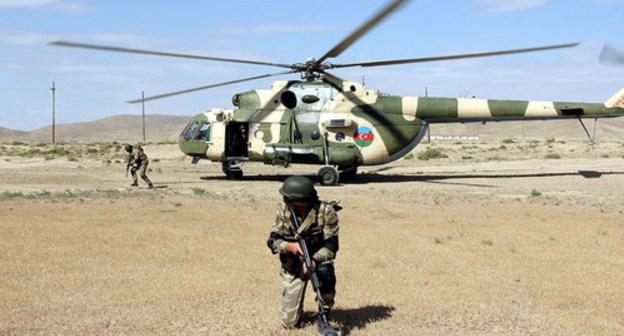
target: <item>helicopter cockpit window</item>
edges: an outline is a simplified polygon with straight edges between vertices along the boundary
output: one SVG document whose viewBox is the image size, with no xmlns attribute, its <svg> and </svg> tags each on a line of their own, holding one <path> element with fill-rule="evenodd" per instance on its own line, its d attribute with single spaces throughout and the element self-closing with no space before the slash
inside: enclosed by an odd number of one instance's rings
<svg viewBox="0 0 624 336">
<path fill-rule="evenodd" d="M 191 140 L 199 127 L 199 122 L 195 120 L 192 120 L 185 128 L 183 132 L 183 136 L 186 141 Z"/>
<path fill-rule="evenodd" d="M 211 124 L 209 123 L 204 122 L 199 129 L 199 131 L 196 136 L 194 140 L 199 140 L 210 141 L 211 129 Z"/>
</svg>

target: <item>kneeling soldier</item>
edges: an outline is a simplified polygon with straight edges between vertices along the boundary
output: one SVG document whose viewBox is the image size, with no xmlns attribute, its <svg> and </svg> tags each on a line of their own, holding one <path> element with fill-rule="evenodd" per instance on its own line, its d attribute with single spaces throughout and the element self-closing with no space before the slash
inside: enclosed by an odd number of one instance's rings
<svg viewBox="0 0 624 336">
<path fill-rule="evenodd" d="M 302 261 L 302 250 L 296 239 L 303 237 L 308 248 L 312 261 L 315 265 L 320 284 L 320 290 L 326 312 L 330 310 L 334 303 L 336 280 L 333 261 L 339 249 L 338 234 L 339 229 L 337 212 L 340 208 L 336 202 L 329 203 L 319 200 L 312 181 L 306 177 L 298 176 L 291 176 L 285 180 L 280 190 L 283 197 L 284 203 L 280 205 L 267 243 L 272 252 L 279 255 L 281 263 L 281 273 L 283 290 L 280 311 L 282 325 L 286 328 L 292 328 L 299 327 L 303 309 L 303 304 L 308 277 L 308 269 Z M 296 214 L 300 224 L 299 230 L 295 231 L 290 218 L 292 213 Z"/>
</svg>

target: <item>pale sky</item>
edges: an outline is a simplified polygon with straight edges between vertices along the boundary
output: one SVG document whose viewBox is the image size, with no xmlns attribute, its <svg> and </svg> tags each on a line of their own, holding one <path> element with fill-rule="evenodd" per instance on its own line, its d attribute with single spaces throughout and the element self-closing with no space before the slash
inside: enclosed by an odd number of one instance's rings
<svg viewBox="0 0 624 336">
<path fill-rule="evenodd" d="M 59 39 L 82 42 L 288 63 L 302 62 L 309 57 L 319 57 L 383 5 L 384 1 L 363 0 L 321 1 L 280 0 L 174 1 L 0 0 L 0 127 L 29 130 L 50 124 L 50 84 L 55 80 L 57 88 L 57 123 L 92 120 L 118 114 L 140 114 L 140 105 L 131 105 L 124 102 L 139 97 L 142 89 L 151 95 L 266 73 L 279 72 L 277 68 L 90 51 L 46 46 L 47 42 Z M 446 1 L 414 0 L 398 13 L 383 23 L 332 63 L 432 56 L 440 54 L 520 48 L 582 41 L 579 48 L 542 53 L 450 62 L 428 63 L 366 69 L 334 70 L 337 75 L 359 81 L 364 75 L 368 86 L 390 94 L 417 96 L 423 94 L 427 85 L 431 96 L 476 96 L 483 98 L 551 100 L 602 102 L 624 86 L 624 68 L 600 65 L 598 59 L 603 44 L 608 42 L 624 50 L 624 0 L 452 0 Z M 147 113 L 191 115 L 216 107 L 231 108 L 231 96 L 237 92 L 269 87 L 272 79 L 234 85 L 147 103 Z M 296 75 L 277 79 L 297 79 Z"/>
</svg>

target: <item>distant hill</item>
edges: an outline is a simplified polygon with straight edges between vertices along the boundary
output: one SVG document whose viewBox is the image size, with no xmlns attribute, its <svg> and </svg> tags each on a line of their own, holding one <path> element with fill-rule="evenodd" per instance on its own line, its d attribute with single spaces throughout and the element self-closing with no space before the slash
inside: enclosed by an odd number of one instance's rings
<svg viewBox="0 0 624 336">
<path fill-rule="evenodd" d="M 1 139 L 16 139 L 25 135 L 27 132 L 9 129 L 0 127 L 0 141 L 4 141 Z"/>
<path fill-rule="evenodd" d="M 561 120 L 557 121 L 537 121 L 493 122 L 484 124 L 435 124 L 430 127 L 432 135 L 470 136 L 477 135 L 481 141 L 500 141 L 504 139 L 536 138 L 541 139 L 555 138 L 561 140 L 586 140 L 586 136 L 582 128 L 577 120 Z M 134 115 L 120 115 L 93 121 L 57 125 L 57 142 L 100 142 L 121 141 L 135 142 L 141 140 L 141 117 Z M 191 117 L 189 116 L 149 115 L 146 118 L 146 136 L 148 141 L 156 142 L 170 140 L 176 140 L 179 134 Z M 0 128 L 0 142 L 22 141 L 27 142 L 49 142 L 51 135 L 51 126 L 28 132 Z M 598 124 L 597 136 L 599 141 L 624 141 L 624 117 L 612 119 L 601 119 Z M 593 120 L 587 119 L 585 123 L 591 133 L 593 129 Z"/>
<path fill-rule="evenodd" d="M 56 139 L 60 142 L 96 142 L 125 141 L 134 142 L 142 140 L 142 124 L 140 116 L 132 115 L 119 115 L 88 122 L 61 124 L 56 125 Z M 153 142 L 171 140 L 175 140 L 181 131 L 191 118 L 190 116 L 146 115 L 146 140 Z M 51 137 L 51 126 L 41 128 L 28 132 L 5 129 L 0 129 L 0 141 L 5 142 L 15 141 L 32 142 L 49 142 Z"/>
</svg>

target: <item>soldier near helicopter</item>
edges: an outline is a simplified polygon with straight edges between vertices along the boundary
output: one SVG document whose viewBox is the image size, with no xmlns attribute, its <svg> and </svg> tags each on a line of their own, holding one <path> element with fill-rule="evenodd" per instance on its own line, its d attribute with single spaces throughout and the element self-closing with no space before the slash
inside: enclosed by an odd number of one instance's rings
<svg viewBox="0 0 624 336">
<path fill-rule="evenodd" d="M 149 160 L 142 147 L 137 145 L 133 146 L 127 143 L 124 147 L 125 151 L 129 154 L 126 169 L 126 177 L 129 169 L 133 179 L 131 186 L 135 187 L 138 186 L 138 182 L 137 173 L 138 172 L 140 176 L 147 184 L 149 189 L 153 189 L 153 184 L 147 176 L 146 174 Z"/>
<path fill-rule="evenodd" d="M 273 254 L 279 254 L 283 290 L 280 308 L 281 322 L 284 328 L 295 328 L 300 326 L 307 283 L 310 278 L 316 294 L 319 307 L 319 313 L 317 317 L 319 332 L 324 335 L 337 335 L 329 324 L 327 316 L 334 303 L 336 279 L 334 268 L 334 260 L 339 249 L 339 242 L 338 238 L 339 224 L 337 213 L 340 209 L 337 202 L 325 202 L 320 200 L 311 180 L 302 176 L 291 176 L 285 180 L 279 192 L 283 197 L 283 203 L 278 208 L 275 222 L 272 228 L 267 244 Z"/>
<path fill-rule="evenodd" d="M 608 118 L 624 116 L 624 89 L 604 103 L 560 102 L 476 99 L 382 95 L 355 82 L 341 79 L 333 74 L 333 70 L 360 67 L 364 68 L 490 57 L 545 51 L 576 47 L 579 43 L 571 43 L 491 51 L 337 64 L 332 62 L 383 21 L 411 1 L 407 0 L 387 0 L 385 6 L 320 57 L 293 64 L 167 52 L 63 41 L 54 41 L 51 45 L 95 50 L 269 66 L 281 68 L 280 72 L 249 77 L 135 99 L 129 103 L 139 103 L 234 84 L 277 76 L 300 74 L 302 80 L 282 80 L 274 82 L 270 90 L 253 90 L 235 94 L 232 99 L 234 109 L 213 109 L 192 118 L 180 137 L 179 148 L 196 162 L 202 158 L 222 163 L 223 171 L 229 178 L 239 179 L 243 173 L 237 163 L 253 161 L 287 167 L 293 163 L 323 165 L 318 174 L 322 185 L 337 185 L 341 179 L 356 176 L 358 166 L 386 164 L 405 156 L 423 139 L 431 124 L 448 123 L 567 119 Z M 607 49 L 603 59 L 611 59 L 618 63 L 624 62 L 619 52 Z"/>
</svg>

